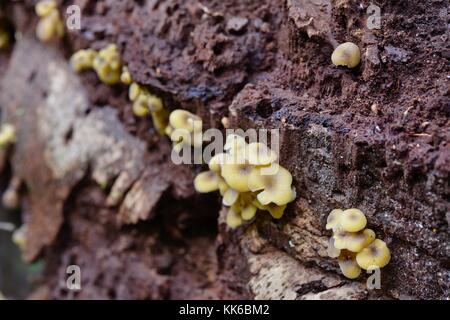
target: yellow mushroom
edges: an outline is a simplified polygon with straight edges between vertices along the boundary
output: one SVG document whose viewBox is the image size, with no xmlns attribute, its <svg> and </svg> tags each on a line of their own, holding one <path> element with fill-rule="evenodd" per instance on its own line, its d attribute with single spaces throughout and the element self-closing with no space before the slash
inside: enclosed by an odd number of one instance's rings
<svg viewBox="0 0 450 320">
<path fill-rule="evenodd" d="M 134 82 L 130 85 L 128 93 L 130 101 L 135 101 L 139 96 L 141 93 L 142 89 L 140 85 Z"/>
<path fill-rule="evenodd" d="M 55 1 L 53 0 L 43 0 L 41 1 L 40 1 L 36 4 L 35 9 L 36 14 L 40 17 L 43 18 L 47 16 L 55 10 L 57 9 L 57 5 Z"/>
<path fill-rule="evenodd" d="M 341 44 L 333 51 L 331 59 L 333 64 L 336 66 L 345 66 L 349 68 L 353 68 L 357 66 L 360 62 L 360 55 L 361 55 L 359 47 L 355 44 L 351 42 L 346 42 Z"/>
<path fill-rule="evenodd" d="M 295 196 L 295 193 L 291 187 L 292 181 L 292 175 L 283 167 L 275 163 L 272 163 L 270 168 L 266 167 L 259 167 L 250 171 L 250 175 L 248 178 L 248 188 L 253 192 L 262 191 L 256 195 L 261 204 L 266 205 L 272 202 L 278 205 L 284 205 L 292 201 Z M 262 172 L 263 169 L 268 169 L 272 174 L 267 175 Z"/>
<path fill-rule="evenodd" d="M 4 49 L 8 47 L 9 46 L 10 36 L 9 32 L 0 27 L 0 49 Z"/>
<path fill-rule="evenodd" d="M 70 64 L 72 68 L 75 72 L 80 72 L 84 70 L 92 69 L 93 67 L 93 62 L 97 54 L 96 50 L 90 49 L 82 49 L 73 54 L 71 58 L 70 59 Z"/>
<path fill-rule="evenodd" d="M 165 130 L 167 126 L 168 122 L 168 114 L 167 110 L 163 109 L 156 111 L 152 111 L 151 114 L 154 127 L 157 130 L 160 135 L 164 135 L 165 134 Z"/>
<path fill-rule="evenodd" d="M 113 85 L 120 82 L 121 72 L 121 58 L 117 46 L 114 44 L 110 44 L 105 48 L 99 51 L 95 58 L 93 62 L 93 67 L 101 81 L 109 85 Z"/>
<path fill-rule="evenodd" d="M 143 95 L 139 95 L 139 96 L 133 103 L 132 109 L 134 114 L 139 117 L 144 117 L 150 114 L 150 110 L 148 109 L 147 100 L 145 96 Z"/>
<path fill-rule="evenodd" d="M 201 125 L 201 118 L 196 115 L 189 112 L 185 110 L 179 109 L 173 111 L 170 115 L 169 120 L 170 125 L 175 129 L 184 129 L 190 132 L 194 132 L 194 130 L 197 130 L 199 125 Z"/>
<path fill-rule="evenodd" d="M 227 156 L 223 153 L 218 153 L 220 154 L 217 154 L 211 158 L 208 165 L 210 170 L 214 171 L 215 172 L 220 173 L 223 165 L 225 161 L 225 156 Z"/>
<path fill-rule="evenodd" d="M 226 206 L 231 206 L 238 200 L 239 194 L 237 191 L 231 188 L 228 188 L 223 195 L 223 199 L 222 203 Z"/>
<path fill-rule="evenodd" d="M 343 211 L 340 215 L 339 220 L 340 226 L 344 230 L 350 232 L 357 232 L 364 229 L 367 223 L 367 220 L 363 212 L 358 209 L 351 208 L 353 209 L 348 209 Z"/>
<path fill-rule="evenodd" d="M 227 225 L 231 228 L 234 229 L 242 225 L 243 221 L 241 216 L 239 212 L 238 212 L 232 207 L 230 208 L 229 208 L 227 213 L 226 220 Z"/>
<path fill-rule="evenodd" d="M 130 73 L 128 67 L 124 66 L 122 69 L 122 72 L 120 78 L 121 82 L 127 85 L 131 85 L 133 81 Z"/>
<path fill-rule="evenodd" d="M 336 249 L 335 243 L 335 239 L 332 237 L 331 236 L 328 243 L 327 252 L 328 256 L 332 258 L 337 258 L 340 256 L 341 252 L 341 250 L 337 248 Z"/>
<path fill-rule="evenodd" d="M 203 193 L 207 193 L 215 191 L 219 189 L 220 178 L 219 175 L 212 171 L 206 171 L 199 174 L 198 174 L 194 180 L 194 186 L 197 192 Z"/>
<path fill-rule="evenodd" d="M 37 38 L 43 42 L 47 42 L 53 39 L 57 38 L 61 38 L 64 34 L 64 25 L 62 21 L 59 13 L 57 10 L 53 10 L 46 16 L 40 19 L 37 25 L 36 30 L 36 34 Z"/>
<path fill-rule="evenodd" d="M 226 160 L 222 167 L 221 173 L 227 184 L 232 188 L 240 192 L 246 192 L 250 191 L 249 184 L 249 178 L 252 173 L 255 169 L 255 167 L 248 164 L 238 164 L 230 163 Z"/>
<path fill-rule="evenodd" d="M 327 219 L 326 230 L 330 230 L 331 228 L 334 232 L 335 231 L 339 228 L 340 225 L 339 220 L 340 216 L 343 211 L 344 210 L 339 209 L 335 209 L 331 211 Z"/>
<path fill-rule="evenodd" d="M 353 252 L 360 252 L 364 248 L 370 244 L 375 240 L 375 234 L 373 230 L 369 229 L 364 230 L 359 232 L 353 232 L 339 231 L 333 236 L 335 243 L 335 247 L 338 249 L 346 249 Z"/>
<path fill-rule="evenodd" d="M 338 259 L 338 263 L 342 272 L 344 276 L 350 279 L 356 279 L 361 273 L 361 269 L 358 265 L 355 260 L 355 256 L 351 254 L 341 254 Z"/>
<path fill-rule="evenodd" d="M 377 239 L 368 246 L 360 251 L 356 256 L 356 260 L 358 264 L 361 268 L 366 270 L 370 268 L 376 267 L 381 268 L 385 266 L 389 263 L 391 256 L 390 251 L 384 241 Z"/>
<path fill-rule="evenodd" d="M 246 156 L 249 163 L 253 165 L 267 165 L 272 163 L 277 160 L 277 153 L 272 150 L 265 145 L 266 144 L 254 142 L 249 144 L 246 151 Z"/>
<path fill-rule="evenodd" d="M 0 132 L 0 147 L 3 147 L 7 145 L 15 142 L 16 138 L 16 131 L 14 126 L 8 123 L 4 123 L 1 127 Z"/>
</svg>

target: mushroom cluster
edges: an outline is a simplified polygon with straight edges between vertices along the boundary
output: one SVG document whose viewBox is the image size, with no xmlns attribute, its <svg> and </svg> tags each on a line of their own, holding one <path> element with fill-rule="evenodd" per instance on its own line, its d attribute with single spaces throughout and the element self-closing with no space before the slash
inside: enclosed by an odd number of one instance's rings
<svg viewBox="0 0 450 320">
<path fill-rule="evenodd" d="M 201 147 L 202 143 L 202 121 L 200 117 L 188 111 L 180 109 L 176 109 L 170 113 L 168 126 L 165 128 L 165 132 L 171 139 L 173 143 L 173 147 L 176 152 L 182 150 L 185 145 L 193 146 L 195 148 Z"/>
<path fill-rule="evenodd" d="M 40 18 L 36 28 L 36 34 L 37 38 L 43 42 L 47 42 L 51 40 L 56 38 L 60 38 L 64 36 L 64 24 L 62 20 L 61 16 L 58 10 L 56 2 L 53 0 L 42 0 L 37 3 L 35 7 L 35 11 L 39 18 Z"/>
<path fill-rule="evenodd" d="M 292 177 L 288 170 L 276 163 L 277 154 L 263 143 L 255 142 L 248 144 L 243 137 L 232 133 L 227 138 L 223 153 L 215 155 L 209 162 L 209 171 L 200 173 L 194 180 L 195 189 L 199 192 L 206 193 L 218 190 L 222 196 L 222 204 L 228 208 L 226 222 L 230 228 L 235 228 L 254 218 L 258 210 L 269 212 L 273 218 L 278 219 L 282 217 L 288 203 L 292 202 L 296 197 L 296 192 L 292 185 Z"/>
<path fill-rule="evenodd" d="M 140 117 L 144 117 L 151 114 L 154 126 L 158 133 L 162 135 L 165 133 L 166 128 L 168 124 L 168 112 L 164 107 L 162 99 L 150 93 L 147 89 L 132 81 L 131 76 L 126 68 L 123 72 L 121 78 L 122 82 L 126 83 L 129 79 L 132 82 L 129 88 L 129 98 L 133 103 L 133 112 L 136 116 Z"/>
<path fill-rule="evenodd" d="M 113 85 L 121 82 L 126 85 L 130 85 L 129 90 L 129 97 L 133 104 L 133 113 L 138 117 L 145 117 L 151 115 L 155 129 L 163 136 L 168 123 L 168 112 L 164 108 L 162 99 L 151 93 L 144 87 L 133 81 L 131 74 L 128 67 L 122 65 L 121 57 L 116 44 L 111 44 L 99 51 L 91 49 L 82 49 L 73 54 L 70 60 L 71 67 L 77 73 L 91 69 L 95 70 L 100 80 L 106 84 Z"/>
<path fill-rule="evenodd" d="M 331 211 L 328 217 L 326 227 L 327 230 L 332 230 L 333 234 L 328 243 L 328 255 L 333 258 L 338 258 L 339 265 L 342 272 L 347 278 L 354 279 L 360 275 L 362 269 L 367 270 L 384 267 L 389 263 L 391 256 L 390 251 L 384 241 L 377 239 L 374 231 L 370 229 L 366 228 L 367 220 L 363 212 L 357 209 L 348 209 L 346 210 L 336 209 Z"/>
</svg>

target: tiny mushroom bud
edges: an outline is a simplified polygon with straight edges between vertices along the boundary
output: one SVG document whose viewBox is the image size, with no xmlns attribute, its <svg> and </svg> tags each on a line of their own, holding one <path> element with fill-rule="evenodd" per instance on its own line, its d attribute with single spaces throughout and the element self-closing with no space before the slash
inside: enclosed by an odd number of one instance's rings
<svg viewBox="0 0 450 320">
<path fill-rule="evenodd" d="M 360 62 L 360 51 L 359 47 L 355 44 L 351 42 L 346 42 L 341 44 L 333 51 L 331 59 L 333 64 L 336 66 L 346 66 L 349 68 L 353 68 L 357 66 Z"/>
<path fill-rule="evenodd" d="M 3 147 L 16 141 L 16 131 L 14 126 L 10 124 L 6 123 L 5 123 L 1 125 L 0 134 L 0 147 Z"/>
<path fill-rule="evenodd" d="M 338 263 L 342 272 L 347 278 L 352 279 L 356 279 L 361 273 L 361 269 L 356 262 L 355 259 L 354 255 L 346 254 L 341 254 L 338 259 Z"/>
<path fill-rule="evenodd" d="M 219 189 L 219 186 L 220 178 L 215 172 L 211 171 L 207 171 L 199 174 L 198 174 L 194 180 L 194 186 L 197 192 L 203 193 L 207 193 L 215 191 Z"/>
<path fill-rule="evenodd" d="M 128 91 L 129 98 L 131 101 L 135 101 L 139 96 L 140 95 L 142 90 L 139 84 L 138 84 L 134 82 L 130 85 L 129 89 L 129 93 Z"/>
<path fill-rule="evenodd" d="M 339 209 L 335 209 L 331 211 L 327 219 L 326 229 L 328 230 L 333 229 L 331 230 L 336 231 L 339 227 L 340 224 L 339 221 L 340 216 L 343 211 L 344 210 Z"/>
<path fill-rule="evenodd" d="M 356 261 L 360 267 L 366 270 L 375 267 L 381 268 L 385 266 L 389 263 L 391 256 L 390 251 L 384 241 L 376 239 L 368 246 L 361 251 L 356 255 Z"/>
<path fill-rule="evenodd" d="M 122 72 L 120 78 L 121 82 L 127 85 L 133 84 L 132 83 L 133 79 L 132 81 L 131 73 L 129 71 L 128 67 L 124 66 L 122 69 Z"/>
<path fill-rule="evenodd" d="M 176 110 L 175 110 L 171 113 L 169 118 L 169 122 L 172 127 L 176 129 L 184 129 L 190 131 L 188 132 L 193 132 L 197 127 L 199 121 L 201 124 L 201 118 L 196 115 L 189 112 L 185 110 L 178 109 Z"/>
<path fill-rule="evenodd" d="M 355 209 L 351 208 L 353 209 L 348 209 L 344 211 L 340 214 L 339 223 L 343 230 L 350 232 L 357 232 L 365 228 L 366 224 L 367 224 L 367 220 L 363 212 L 362 213 L 359 209 Z"/>
<path fill-rule="evenodd" d="M 226 218 L 226 222 L 229 227 L 233 229 L 238 227 L 238 226 L 242 225 L 243 221 L 241 215 L 233 208 L 235 207 L 232 207 L 228 209 L 228 210 Z"/>
<path fill-rule="evenodd" d="M 150 114 L 150 110 L 148 108 L 147 104 L 147 100 L 145 96 L 143 95 L 139 95 L 139 96 L 134 102 L 132 107 L 133 109 L 133 113 L 138 117 L 144 117 Z"/>
<path fill-rule="evenodd" d="M 57 9 L 57 5 L 55 1 L 53 0 L 42 0 L 37 3 L 35 7 L 35 11 L 38 16 L 42 18 L 47 16 L 53 11 Z"/>
<path fill-rule="evenodd" d="M 330 237 L 328 244 L 327 251 L 328 256 L 332 258 L 336 258 L 340 256 L 341 252 L 341 250 L 335 247 L 335 241 L 333 237 Z"/>
<path fill-rule="evenodd" d="M 225 192 L 223 196 L 223 200 L 222 203 L 226 206 L 231 206 L 238 200 L 239 194 L 237 191 L 231 188 L 228 188 Z"/>
</svg>

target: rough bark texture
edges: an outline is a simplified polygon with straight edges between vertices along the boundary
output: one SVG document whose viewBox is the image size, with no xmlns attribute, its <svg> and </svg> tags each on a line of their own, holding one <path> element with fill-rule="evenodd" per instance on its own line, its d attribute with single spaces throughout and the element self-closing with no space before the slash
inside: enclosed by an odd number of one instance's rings
<svg viewBox="0 0 450 320">
<path fill-rule="evenodd" d="M 366 26 L 368 1 L 326 0 L 212 0 L 200 2 L 193 0 L 101 1 L 75 0 L 82 10 L 82 30 L 70 32 L 64 41 L 42 46 L 33 37 L 35 18 L 32 10 L 34 1 L 6 2 L 1 10 L 22 36 L 9 52 L 0 53 L 2 120 L 16 124 L 19 137 L 10 158 L 14 174 L 21 177 L 28 188 L 22 197 L 23 217 L 28 224 L 26 256 L 29 261 L 43 256 L 47 263 L 46 296 L 52 298 L 73 297 L 64 287 L 65 267 L 75 263 L 83 269 L 83 290 L 75 298 L 161 298 L 286 299 L 449 298 L 450 126 L 448 1 L 378 1 L 382 9 L 382 29 L 369 31 Z M 134 79 L 160 95 L 170 109 L 183 108 L 201 115 L 206 127 L 221 128 L 221 118 L 228 115 L 232 128 L 281 128 L 281 162 L 293 175 L 298 197 L 279 222 L 261 213 L 254 223 L 233 232 L 225 227 L 218 195 L 196 195 L 192 183 L 194 175 L 203 169 L 199 166 L 175 165 L 170 161 L 170 141 L 157 135 L 150 120 L 133 117 L 125 86 L 105 86 L 90 72 L 75 76 L 66 63 L 71 52 L 84 47 L 100 48 L 110 42 L 118 44 Z M 358 207 L 366 213 L 369 225 L 391 248 L 392 262 L 382 270 L 382 290 L 366 290 L 366 276 L 350 281 L 341 276 L 336 260 L 327 257 L 326 246 L 330 234 L 325 229 L 326 216 L 334 208 Z M 361 46 L 362 64 L 354 70 L 332 67 L 330 57 L 335 44 L 350 40 Z M 68 3 L 60 3 L 62 11 Z"/>
</svg>

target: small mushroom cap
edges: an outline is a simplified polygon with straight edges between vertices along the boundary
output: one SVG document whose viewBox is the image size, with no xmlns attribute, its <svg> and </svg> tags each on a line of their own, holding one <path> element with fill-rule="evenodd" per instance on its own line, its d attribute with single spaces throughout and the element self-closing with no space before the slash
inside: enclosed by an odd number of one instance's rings
<svg viewBox="0 0 450 320">
<path fill-rule="evenodd" d="M 179 109 L 173 111 L 170 115 L 169 120 L 170 125 L 175 129 L 184 129 L 190 131 L 188 132 L 193 132 L 201 122 L 201 118 L 196 115 L 189 112 L 185 110 Z"/>
<path fill-rule="evenodd" d="M 156 111 L 152 111 L 151 114 L 153 122 L 154 127 L 156 130 L 160 135 L 164 135 L 165 134 L 165 130 L 167 126 L 168 122 L 168 114 L 167 110 L 163 109 Z"/>
<path fill-rule="evenodd" d="M 227 225 L 231 228 L 234 229 L 242 225 L 243 221 L 241 216 L 232 206 L 228 211 L 227 213 L 226 220 Z"/>
<path fill-rule="evenodd" d="M 385 242 L 381 240 L 376 239 L 368 246 L 356 255 L 356 260 L 359 266 L 364 269 L 367 270 L 374 267 L 382 268 L 388 264 L 391 258 L 390 250 L 388 248 Z"/>
<path fill-rule="evenodd" d="M 327 252 L 328 256 L 332 258 L 337 258 L 340 256 L 341 252 L 341 250 L 337 248 L 336 249 L 335 243 L 335 239 L 332 237 L 331 236 L 328 243 Z"/>
<path fill-rule="evenodd" d="M 197 192 L 203 193 L 207 193 L 215 191 L 219 189 L 219 184 L 220 178 L 215 172 L 209 171 L 199 173 L 194 180 L 194 186 Z"/>
<path fill-rule="evenodd" d="M 340 216 L 343 211 L 344 210 L 339 209 L 335 209 L 331 211 L 327 219 L 326 230 L 330 230 L 331 229 L 334 231 L 336 231 L 339 227 L 340 224 L 339 221 Z"/>
<path fill-rule="evenodd" d="M 357 232 L 364 229 L 367 223 L 367 220 L 363 212 L 358 209 L 355 209 L 351 208 L 353 209 L 348 209 L 343 211 L 340 215 L 339 222 L 343 230 L 350 232 Z"/>
<path fill-rule="evenodd" d="M 163 104 L 162 99 L 154 95 L 149 95 L 147 101 L 149 108 L 152 111 L 159 111 L 163 109 L 164 108 Z"/>
<path fill-rule="evenodd" d="M 356 279 L 361 274 L 361 270 L 360 266 L 356 263 L 354 256 L 342 255 L 338 258 L 338 263 L 342 272 L 344 276 L 350 279 Z"/>
<path fill-rule="evenodd" d="M 129 93 L 128 91 L 129 98 L 131 101 L 135 101 L 137 99 L 141 92 L 141 88 L 140 85 L 134 82 L 130 85 L 129 89 Z"/>
<path fill-rule="evenodd" d="M 237 191 L 231 188 L 228 188 L 223 195 L 222 203 L 226 206 L 231 206 L 238 200 L 239 194 Z"/>
<path fill-rule="evenodd" d="M 144 117 L 151 113 L 147 106 L 147 100 L 141 95 L 140 95 L 133 104 L 133 113 L 138 117 Z"/>
<path fill-rule="evenodd" d="M 2 198 L 2 203 L 5 208 L 12 210 L 17 209 L 20 205 L 20 200 L 18 192 L 15 189 L 9 188 L 3 193 Z"/>
<path fill-rule="evenodd" d="M 357 66 L 360 62 L 360 57 L 361 55 L 359 47 L 355 44 L 351 42 L 346 42 L 341 44 L 333 51 L 331 59 L 333 64 L 336 66 L 346 66 L 349 68 L 353 68 Z"/>
<path fill-rule="evenodd" d="M 48 16 L 53 10 L 57 9 L 57 5 L 55 1 L 53 0 L 42 0 L 37 3 L 35 7 L 35 11 L 38 16 L 42 18 Z"/>
<path fill-rule="evenodd" d="M 6 123 L 2 125 L 0 131 L 0 147 L 3 146 L 4 146 L 15 141 L 16 139 L 16 132 L 15 128 L 12 124 Z"/>
<path fill-rule="evenodd" d="M 56 34 L 56 26 L 55 21 L 47 16 L 46 18 L 40 19 L 36 27 L 36 35 L 39 40 L 43 42 L 48 42 L 54 38 Z"/>
<path fill-rule="evenodd" d="M 238 164 L 230 163 L 226 162 L 222 167 L 222 171 L 221 172 L 222 176 L 225 180 L 228 185 L 239 192 L 246 192 L 250 191 L 249 186 L 249 178 L 252 173 L 255 169 L 254 167 L 248 164 Z"/>
<path fill-rule="evenodd" d="M 247 150 L 246 150 L 248 162 L 253 165 L 267 165 L 272 163 L 276 161 L 277 159 L 277 154 L 263 143 L 259 143 L 255 142 L 249 144 Z"/>
<path fill-rule="evenodd" d="M 366 229 L 358 232 L 348 232 L 341 230 L 336 233 L 333 237 L 335 241 L 335 247 L 338 249 L 345 249 L 354 252 L 360 252 L 364 248 L 373 242 L 375 238 L 375 232 L 370 229 Z"/>
<path fill-rule="evenodd" d="M 131 85 L 133 80 L 132 81 L 131 73 L 130 73 L 128 68 L 124 66 L 122 69 L 121 77 L 120 78 L 122 83 L 126 84 L 127 85 Z"/>
<path fill-rule="evenodd" d="M 291 188 L 292 180 L 292 175 L 285 169 L 281 166 L 275 163 L 271 163 L 271 168 L 265 167 L 264 168 L 269 169 L 274 174 L 268 175 L 264 175 L 261 171 L 263 168 L 259 167 L 252 171 L 248 181 L 248 186 L 250 190 L 254 192 L 261 191 L 257 197 L 262 205 L 266 205 L 272 202 L 278 205 L 284 205 L 292 201 L 295 196 L 295 191 Z"/>
<path fill-rule="evenodd" d="M 253 219 L 254 215 L 255 216 L 257 209 L 253 204 L 250 203 L 242 207 L 241 208 L 241 215 L 242 219 L 247 220 L 247 221 Z"/>
</svg>

